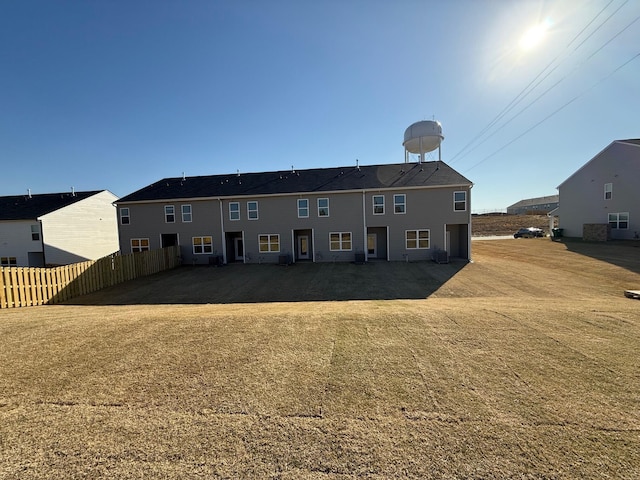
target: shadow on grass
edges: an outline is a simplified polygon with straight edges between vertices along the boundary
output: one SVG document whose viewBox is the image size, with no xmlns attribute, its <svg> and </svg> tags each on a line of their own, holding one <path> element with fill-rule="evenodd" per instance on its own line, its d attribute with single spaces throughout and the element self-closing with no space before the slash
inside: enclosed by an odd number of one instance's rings
<svg viewBox="0 0 640 480">
<path fill-rule="evenodd" d="M 211 304 L 363 300 L 426 299 L 465 266 L 468 262 L 460 260 L 445 264 L 426 262 L 407 263 L 399 262 L 371 262 L 361 265 L 345 263 L 298 263 L 290 266 L 270 265 L 231 265 L 222 267 L 186 266 L 158 274 L 134 280 L 87 295 L 71 299 L 64 304 L 89 305 L 189 304 Z"/>
<path fill-rule="evenodd" d="M 613 240 L 605 242 L 587 242 L 577 238 L 563 238 L 559 240 L 566 246 L 566 248 L 570 251 L 621 267 L 635 273 L 640 274 L 640 241 L 632 240 Z"/>
</svg>

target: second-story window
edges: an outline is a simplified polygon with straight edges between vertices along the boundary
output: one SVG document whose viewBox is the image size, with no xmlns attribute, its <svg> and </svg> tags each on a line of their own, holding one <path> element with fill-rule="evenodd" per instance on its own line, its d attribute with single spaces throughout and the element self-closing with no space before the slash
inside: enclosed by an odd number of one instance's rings
<svg viewBox="0 0 640 480">
<path fill-rule="evenodd" d="M 373 214 L 376 215 L 382 215 L 385 213 L 385 209 L 384 196 L 382 195 L 374 195 L 373 198 Z"/>
<path fill-rule="evenodd" d="M 613 184 L 611 183 L 608 183 L 604 184 L 604 198 L 605 200 L 609 200 L 612 199 Z"/>
<path fill-rule="evenodd" d="M 405 214 L 406 212 L 406 195 L 404 194 L 396 194 L 392 197 L 394 198 L 394 213 L 397 214 Z"/>
<path fill-rule="evenodd" d="M 240 203 L 238 202 L 230 202 L 229 205 L 229 216 L 230 220 L 235 221 L 240 220 Z"/>
<path fill-rule="evenodd" d="M 318 198 L 317 202 L 318 208 L 318 216 L 321 217 L 328 217 L 329 215 L 329 199 L 327 198 Z"/>
<path fill-rule="evenodd" d="M 120 222 L 123 226 L 124 225 L 130 224 L 130 212 L 129 208 L 125 207 L 121 208 L 120 209 Z"/>
<path fill-rule="evenodd" d="M 466 196 L 466 192 L 464 191 L 456 191 L 458 192 L 454 192 L 454 211 L 466 211 L 467 207 Z"/>
<path fill-rule="evenodd" d="M 32 240 L 35 241 L 39 241 L 40 239 L 40 229 L 39 225 L 31 225 L 31 232 Z"/>
<path fill-rule="evenodd" d="M 192 221 L 192 209 L 191 205 L 182 205 L 181 208 L 182 218 L 182 222 L 187 223 L 193 222 Z"/>
<path fill-rule="evenodd" d="M 297 201 L 298 215 L 299 218 L 308 218 L 309 216 L 309 203 L 308 199 L 298 199 Z"/>
<path fill-rule="evenodd" d="M 164 207 L 165 215 L 165 222 L 168 223 L 174 223 L 175 221 L 175 207 L 172 205 L 167 205 Z"/>
<path fill-rule="evenodd" d="M 256 201 L 251 201 L 247 202 L 247 216 L 249 220 L 257 220 L 258 218 L 258 202 Z"/>
</svg>

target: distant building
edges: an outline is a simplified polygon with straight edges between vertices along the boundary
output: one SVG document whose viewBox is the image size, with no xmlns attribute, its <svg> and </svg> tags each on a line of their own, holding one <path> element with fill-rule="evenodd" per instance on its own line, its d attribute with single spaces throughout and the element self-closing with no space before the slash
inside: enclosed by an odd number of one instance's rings
<svg viewBox="0 0 640 480">
<path fill-rule="evenodd" d="M 117 197 L 107 190 L 97 191 L 75 192 L 10 196 L 0 197 L 0 266 L 38 267 L 69 264 L 89 260 L 94 260 L 118 251 L 119 246 L 116 210 L 113 204 Z"/>
<path fill-rule="evenodd" d="M 507 214 L 546 214 L 559 206 L 559 195 L 552 195 L 548 196 L 526 199 L 522 200 L 514 204 L 507 207 Z"/>
<path fill-rule="evenodd" d="M 598 226 L 605 228 L 605 237 L 613 239 L 636 239 L 640 233 L 640 139 L 615 140 L 557 187 L 562 206 L 550 213 L 550 217 L 559 217 L 559 225 L 563 230 L 563 236 L 584 238 L 586 231 Z"/>
</svg>

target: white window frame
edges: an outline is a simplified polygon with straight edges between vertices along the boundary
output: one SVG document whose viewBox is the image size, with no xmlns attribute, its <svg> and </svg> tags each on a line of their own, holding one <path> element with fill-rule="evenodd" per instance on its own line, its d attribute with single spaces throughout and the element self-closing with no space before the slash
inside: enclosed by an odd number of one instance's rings
<svg viewBox="0 0 640 480">
<path fill-rule="evenodd" d="M 213 253 L 213 240 L 212 236 L 208 235 L 202 236 L 196 236 L 192 237 L 192 250 L 194 255 L 204 255 Z M 197 249 L 202 250 L 197 252 Z"/>
<path fill-rule="evenodd" d="M 465 191 L 456 191 L 454 192 L 453 193 L 453 207 L 454 211 L 459 212 L 463 212 L 467 211 L 467 192 Z M 457 200 L 455 196 L 459 194 L 462 194 L 464 198 L 463 200 Z M 462 203 L 464 208 L 458 208 L 459 203 L 460 204 Z"/>
<path fill-rule="evenodd" d="M 415 229 L 411 230 L 405 230 L 405 246 L 406 250 L 430 249 L 430 229 Z M 409 238 L 410 233 L 415 235 L 415 238 Z M 415 242 L 415 246 L 410 246 L 410 242 Z M 426 246 L 422 245 L 421 247 L 421 242 L 426 242 Z M 421 234 L 426 234 L 426 239 L 425 236 L 421 238 Z"/>
<path fill-rule="evenodd" d="M 130 240 L 130 244 L 132 253 L 137 253 L 150 250 L 150 245 L 149 238 L 131 238 Z M 139 244 L 136 246 L 134 246 L 134 242 L 136 242 Z M 144 242 L 146 242 L 146 246 L 143 245 Z"/>
<path fill-rule="evenodd" d="M 175 206 L 173 205 L 165 205 L 164 208 L 165 219 L 165 223 L 175 223 Z"/>
<path fill-rule="evenodd" d="M 129 207 L 121 207 L 120 210 L 120 224 L 122 225 L 126 225 L 130 224 L 130 211 Z"/>
<path fill-rule="evenodd" d="M 329 243 L 330 251 L 352 251 L 353 244 L 352 239 L 352 232 L 329 232 Z M 337 244 L 338 248 L 334 248 L 334 244 Z M 337 239 L 332 238 L 337 235 Z M 348 243 L 348 248 L 346 247 Z"/>
<path fill-rule="evenodd" d="M 247 216 L 248 220 L 259 220 L 258 201 L 248 201 L 247 204 Z M 255 208 L 250 207 L 253 204 L 255 204 Z"/>
<path fill-rule="evenodd" d="M 613 189 L 613 184 L 611 183 L 605 183 L 604 186 L 604 200 L 610 200 L 612 199 Z"/>
<path fill-rule="evenodd" d="M 406 214 L 407 209 L 406 206 L 406 194 L 394 194 L 393 196 L 394 208 L 394 214 Z M 398 201 L 398 197 L 402 197 L 402 202 Z M 402 211 L 397 211 L 400 206 Z"/>
<path fill-rule="evenodd" d="M 280 234 L 258 234 L 258 247 L 259 253 L 280 253 Z M 263 246 L 266 246 L 266 249 L 263 249 Z"/>
<path fill-rule="evenodd" d="M 608 222 L 612 229 L 619 230 L 629 230 L 629 212 L 618 212 L 616 213 L 608 213 Z M 620 227 L 620 223 L 626 223 L 626 227 Z M 621 216 L 624 216 L 625 218 L 621 220 Z M 614 220 L 611 218 L 615 216 Z"/>
<path fill-rule="evenodd" d="M 327 197 L 317 198 L 317 209 L 318 217 L 329 217 L 330 215 L 330 205 L 329 198 Z M 321 201 L 326 201 L 326 206 L 321 206 Z M 326 209 L 326 214 L 322 214 L 323 210 Z"/>
<path fill-rule="evenodd" d="M 309 216 L 309 200 L 305 198 L 306 199 L 297 199 L 297 206 L 298 218 L 308 218 Z M 306 206 L 302 206 L 300 202 L 306 202 Z M 302 213 L 305 209 L 306 211 L 306 215 Z"/>
<path fill-rule="evenodd" d="M 181 214 L 182 222 L 185 223 L 191 223 L 192 221 L 192 208 L 191 204 L 183 204 L 185 205 L 181 205 Z M 185 208 L 189 209 L 187 210 L 189 211 L 185 211 Z"/>
<path fill-rule="evenodd" d="M 385 213 L 385 199 L 384 195 L 373 195 L 372 200 L 373 211 L 373 215 L 384 215 Z M 376 199 L 382 199 L 381 203 L 376 204 Z M 376 211 L 377 207 L 380 210 Z"/>
<path fill-rule="evenodd" d="M 31 225 L 31 233 L 32 241 L 40 241 L 40 229 L 39 225 L 35 224 L 36 225 Z"/>
<path fill-rule="evenodd" d="M 240 206 L 240 202 L 230 202 L 229 205 L 229 217 L 230 221 L 238 221 L 241 219 Z M 232 207 L 237 207 L 237 210 L 232 209 Z M 234 214 L 237 214 L 237 218 L 234 218 Z"/>
</svg>

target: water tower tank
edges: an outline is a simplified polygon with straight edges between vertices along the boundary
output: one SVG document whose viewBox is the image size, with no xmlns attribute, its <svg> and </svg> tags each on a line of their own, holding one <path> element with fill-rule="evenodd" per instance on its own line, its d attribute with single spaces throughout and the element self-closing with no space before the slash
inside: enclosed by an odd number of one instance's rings
<svg viewBox="0 0 640 480">
<path fill-rule="evenodd" d="M 442 134 L 442 127 L 440 123 L 436 121 L 430 121 L 426 120 L 414 123 L 405 130 L 403 146 L 407 152 L 423 155 L 425 153 L 434 150 L 440 146 L 441 142 L 444 138 Z"/>
</svg>

